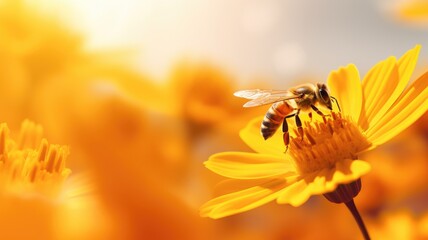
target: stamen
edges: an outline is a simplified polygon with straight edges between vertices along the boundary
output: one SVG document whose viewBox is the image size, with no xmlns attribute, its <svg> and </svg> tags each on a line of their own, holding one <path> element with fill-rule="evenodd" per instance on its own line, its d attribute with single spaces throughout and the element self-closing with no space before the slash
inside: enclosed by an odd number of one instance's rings
<svg viewBox="0 0 428 240">
<path fill-rule="evenodd" d="M 38 153 L 39 154 L 38 157 L 38 161 L 41 162 L 45 161 L 48 150 L 48 143 L 46 139 L 43 139 L 40 145 Z"/>
<path fill-rule="evenodd" d="M 305 136 L 308 138 L 309 142 L 313 145 L 317 144 L 316 143 L 315 139 L 312 137 L 310 133 L 306 132 Z"/>
<path fill-rule="evenodd" d="M 14 191 L 24 191 L 25 193 L 34 192 L 54 196 L 58 194 L 62 184 L 69 175 L 71 171 L 65 167 L 65 160 L 69 154 L 68 147 L 64 146 L 49 144 L 46 139 L 40 140 L 41 127 L 28 121 L 23 124 L 20 140 L 17 142 L 10 138 L 8 132 L 9 130 L 6 124 L 0 124 L 0 188 L 5 189 L 10 189 Z"/>
<path fill-rule="evenodd" d="M 6 124 L 4 124 L 4 123 L 0 125 L 0 154 L 4 154 L 6 147 L 6 138 L 8 133 L 7 129 L 8 131 Z"/>
<path fill-rule="evenodd" d="M 343 118 L 340 113 L 336 113 L 332 112 L 330 117 L 326 117 L 324 121 L 308 122 L 304 125 L 304 137 L 303 141 L 300 137 L 291 137 L 290 148 L 290 153 L 293 157 L 296 165 L 300 173 L 308 173 L 320 170 L 326 168 L 331 168 L 335 166 L 336 162 L 347 159 L 356 159 L 357 154 L 361 151 L 369 147 L 371 144 L 362 133 L 357 125 L 348 118 Z"/>
<path fill-rule="evenodd" d="M 35 148 L 40 142 L 42 138 L 43 134 L 43 130 L 41 126 L 32 122 L 27 119 L 21 124 L 21 129 L 19 137 L 17 142 L 19 150 L 20 149 L 31 148 Z"/>
<path fill-rule="evenodd" d="M 50 151 L 49 152 L 49 156 L 45 167 L 48 172 L 52 172 L 54 167 L 54 165 L 58 156 L 57 155 L 57 147 L 55 145 L 51 145 Z"/>
<path fill-rule="evenodd" d="M 29 181 L 33 183 L 35 182 L 37 174 L 39 171 L 38 167 L 35 163 L 30 171 L 29 177 Z"/>
</svg>

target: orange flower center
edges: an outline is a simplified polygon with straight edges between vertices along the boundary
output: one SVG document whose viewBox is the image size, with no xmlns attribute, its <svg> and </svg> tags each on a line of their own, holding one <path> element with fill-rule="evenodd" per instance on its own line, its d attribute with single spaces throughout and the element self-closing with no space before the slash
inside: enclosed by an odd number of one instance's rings
<svg viewBox="0 0 428 240">
<path fill-rule="evenodd" d="M 65 179 L 68 177 L 71 172 L 65 165 L 65 160 L 68 155 L 68 147 L 59 145 L 49 144 L 46 139 L 41 140 L 41 127 L 26 120 L 22 126 L 19 142 L 15 142 L 9 135 L 9 130 L 6 124 L 0 124 L 0 190 L 4 192 L 9 192 L 29 194 L 36 193 L 52 196 L 56 196 L 59 192 Z"/>
<path fill-rule="evenodd" d="M 357 154 L 362 151 L 368 148 L 371 144 L 362 133 L 357 125 L 348 118 L 342 118 L 341 114 L 332 112 L 330 117 L 325 117 L 323 121 L 305 122 L 303 127 L 304 133 L 303 139 L 296 131 L 296 137 L 291 139 L 289 151 L 295 162 L 296 166 L 300 173 L 309 173 L 321 170 L 327 168 L 333 168 L 337 162 L 347 159 L 357 159 Z"/>
</svg>

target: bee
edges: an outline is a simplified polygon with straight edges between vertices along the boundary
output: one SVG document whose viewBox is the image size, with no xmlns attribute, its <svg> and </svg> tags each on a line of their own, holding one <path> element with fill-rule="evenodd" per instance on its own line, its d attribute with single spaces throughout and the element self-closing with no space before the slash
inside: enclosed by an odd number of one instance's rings
<svg viewBox="0 0 428 240">
<path fill-rule="evenodd" d="M 301 138 L 303 139 L 303 132 L 302 123 L 299 116 L 300 112 L 308 112 L 311 119 L 312 119 L 312 110 L 323 117 L 328 116 L 321 112 L 316 106 L 320 106 L 328 109 L 332 112 L 332 101 L 335 101 L 340 112 L 340 108 L 336 98 L 330 96 L 329 91 L 326 85 L 321 83 L 314 84 L 308 83 L 289 88 L 288 90 L 260 90 L 262 89 L 244 90 L 238 91 L 234 93 L 235 96 L 252 100 L 244 104 L 244 107 L 253 107 L 271 104 L 271 106 L 265 115 L 261 125 L 261 134 L 265 140 L 272 137 L 282 123 L 283 140 L 287 151 L 289 143 L 289 136 L 287 118 L 294 117 L 298 132 Z"/>
</svg>

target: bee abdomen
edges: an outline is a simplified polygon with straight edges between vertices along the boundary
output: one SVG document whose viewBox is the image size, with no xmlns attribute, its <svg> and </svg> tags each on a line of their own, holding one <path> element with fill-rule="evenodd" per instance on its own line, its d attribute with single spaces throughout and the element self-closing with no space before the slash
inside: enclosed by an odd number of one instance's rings
<svg viewBox="0 0 428 240">
<path fill-rule="evenodd" d="M 284 117 L 294 110 L 285 102 L 279 102 L 272 105 L 267 112 L 262 122 L 261 127 L 261 133 L 265 140 L 274 135 L 274 134 L 281 124 L 282 124 Z"/>
<path fill-rule="evenodd" d="M 272 125 L 272 123 L 269 127 L 265 125 L 267 124 L 265 123 L 269 123 L 264 121 L 262 123 L 261 129 L 261 133 L 262 135 L 265 140 L 269 138 L 274 135 L 274 134 L 280 125 L 281 124 L 276 124 Z"/>
</svg>

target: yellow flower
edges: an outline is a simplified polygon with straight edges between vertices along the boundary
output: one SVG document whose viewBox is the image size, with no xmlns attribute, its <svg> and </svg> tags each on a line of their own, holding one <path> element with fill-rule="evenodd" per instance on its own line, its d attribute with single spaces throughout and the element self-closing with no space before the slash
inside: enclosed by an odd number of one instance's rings
<svg viewBox="0 0 428 240">
<path fill-rule="evenodd" d="M 22 119 L 28 118 L 35 119 L 34 114 L 39 109 L 32 109 L 33 102 L 38 100 L 33 93 L 38 91 L 41 86 L 47 85 L 60 79 L 59 75 L 70 66 L 80 64 L 84 59 L 88 58 L 85 52 L 82 38 L 65 26 L 54 13 L 47 11 L 42 11 L 37 4 L 31 4 L 27 1 L 21 0 L 0 0 L 0 64 L 2 71 L 0 71 L 0 93 L 3 99 L 0 103 L 0 114 L 11 129 L 18 129 Z M 14 108 L 14 112 L 9 110 Z"/>
<path fill-rule="evenodd" d="M 22 123 L 20 134 L 14 137 L 5 123 L 0 124 L 0 229 L 3 239 L 109 239 L 115 229 L 93 191 L 93 187 L 88 180 L 86 175 L 80 174 L 69 179 L 71 170 L 67 168 L 65 162 L 69 154 L 69 147 L 63 145 L 49 144 L 43 136 L 43 130 L 41 126 L 27 120 Z"/>
<path fill-rule="evenodd" d="M 237 101 L 233 101 L 233 93 L 232 78 L 217 68 L 209 64 L 194 63 L 184 62 L 180 62 L 173 70 L 170 79 L 171 94 L 173 98 L 180 116 L 187 121 L 194 127 L 206 128 L 223 121 L 228 116 L 233 109 L 240 109 L 239 105 L 232 106 Z"/>
<path fill-rule="evenodd" d="M 405 22 L 421 25 L 422 26 L 427 24 L 428 22 L 428 2 L 425 0 L 409 0 L 405 1 L 399 1 L 393 8 L 394 17 L 398 20 Z"/>
<path fill-rule="evenodd" d="M 297 137 L 291 139 L 289 151 L 285 156 L 282 135 L 277 133 L 271 140 L 262 141 L 259 132 L 260 118 L 254 120 L 240 133 L 242 140 L 258 153 L 225 152 L 212 155 L 204 165 L 217 174 L 230 178 L 229 183 L 240 190 L 213 199 L 202 206 L 200 214 L 205 217 L 219 218 L 253 209 L 274 200 L 278 203 L 299 206 L 306 202 L 311 195 L 324 194 L 330 200 L 341 197 L 338 191 L 348 191 L 354 194 L 350 200 L 357 195 L 361 187 L 359 178 L 369 172 L 370 164 L 358 158 L 359 154 L 384 143 L 405 129 L 426 112 L 428 105 L 428 74 L 425 74 L 406 88 L 417 61 L 420 46 L 416 46 L 398 60 L 394 57 L 390 57 L 374 66 L 361 82 L 357 68 L 351 64 L 331 73 L 327 81 L 332 95 L 337 98 L 342 109 L 341 113 L 332 112 L 324 121 L 317 119 L 304 121 L 304 139 Z M 338 202 L 347 202 L 339 198 Z"/>
<path fill-rule="evenodd" d="M 0 124 L 0 211 L 1 215 L 0 219 L 1 225 L 2 238 L 9 239 L 50 239 L 53 232 L 51 226 L 59 197 L 62 189 L 63 183 L 70 173 L 69 169 L 65 167 L 65 160 L 68 154 L 68 147 L 64 146 L 49 144 L 45 139 L 42 140 L 42 131 L 41 127 L 26 120 L 22 126 L 21 133 L 17 141 L 12 138 L 9 129 L 5 123 Z"/>
<path fill-rule="evenodd" d="M 212 64 L 204 63 L 196 63 L 185 61 L 178 63 L 172 72 L 168 84 L 169 93 L 166 93 L 170 100 L 172 107 L 177 110 L 177 115 L 181 118 L 191 127 L 193 132 L 206 132 L 216 127 L 225 128 L 229 126 L 237 133 L 236 125 L 243 122 L 242 118 L 247 122 L 250 116 L 254 117 L 256 111 L 259 115 L 259 109 L 253 109 L 249 111 L 242 111 L 242 102 L 236 99 L 233 95 L 233 90 L 235 87 L 235 79 L 220 68 Z M 229 118 L 229 122 L 224 120 Z"/>
<path fill-rule="evenodd" d="M 53 13 L 37 11 L 24 0 L 0 0 L 0 77 L 0 93 L 4 98 L 0 105 L 0 113 L 8 122 L 12 129 L 18 128 L 20 119 L 28 116 L 42 123 L 50 140 L 69 143 L 76 157 L 69 159 L 75 172 L 87 171 L 97 194 L 86 194 L 82 197 L 70 196 L 70 180 L 65 187 L 61 184 L 45 187 L 46 183 L 27 187 L 46 189 L 52 194 L 57 193 L 54 189 L 61 192 L 61 197 L 49 199 L 41 198 L 47 218 L 29 217 L 23 220 L 23 214 L 36 215 L 42 211 L 34 205 L 35 198 L 24 198 L 28 206 L 18 213 L 11 205 L 20 202 L 14 199 L 7 202 L 0 200 L 0 213 L 9 217 L 10 224 L 0 224 L 5 228 L 12 226 L 7 232 L 29 234 L 19 239 L 52 239 L 52 234 L 64 239 L 200 239 L 210 235 L 206 230 L 205 223 L 181 196 L 187 181 L 184 174 L 188 174 L 190 145 L 178 118 L 167 118 L 164 112 L 173 110 L 164 102 L 172 98 L 162 88 L 129 65 L 129 55 L 119 56 L 114 52 L 89 53 L 84 48 L 82 38 L 71 31 Z M 32 230 L 18 231 L 30 222 L 34 222 Z M 8 237 L 0 226 L 3 239 L 16 239 L 16 237 Z M 23 184 L 17 184 L 10 189 L 15 191 Z M 42 234 L 45 228 L 56 232 Z M 46 226 L 54 222 L 54 229 Z M 25 194 L 30 191 L 22 189 Z M 229 98 L 233 99 L 230 91 Z"/>
<path fill-rule="evenodd" d="M 50 94 L 45 95 L 46 99 L 57 99 L 57 102 L 51 102 L 58 107 L 45 109 L 47 115 L 47 109 L 59 109 L 67 108 L 67 115 L 51 117 L 52 121 L 56 120 L 57 128 L 63 132 L 63 141 L 68 140 L 73 150 L 73 154 L 79 156 L 79 162 L 72 161 L 77 165 L 87 169 L 92 178 L 95 187 L 101 202 L 106 208 L 108 216 L 113 216 L 117 237 L 112 239 L 201 239 L 209 235 L 207 231 L 208 225 L 183 198 L 183 185 L 188 183 L 183 180 L 183 174 L 187 173 L 190 155 L 186 152 L 187 146 L 186 139 L 170 120 L 159 114 L 155 115 L 140 104 L 139 100 L 116 85 L 102 80 L 98 82 L 93 81 L 77 85 L 72 83 L 63 86 Z M 72 98 L 79 95 L 78 99 Z M 141 88 L 142 93 L 146 90 Z"/>
<path fill-rule="evenodd" d="M 49 144 L 46 139 L 41 140 L 41 127 L 26 120 L 22 126 L 21 135 L 16 143 L 9 135 L 9 129 L 5 123 L 0 125 L 0 187 L 3 192 L 24 192 L 28 194 L 36 193 L 51 196 L 57 196 L 64 181 L 72 171 L 65 167 L 65 160 L 69 153 L 68 147 L 64 146 Z"/>
<path fill-rule="evenodd" d="M 402 209 L 404 210 L 396 210 L 392 212 L 383 212 L 377 218 L 367 222 L 372 230 L 373 239 L 387 239 L 391 240 L 412 239 L 428 239 L 428 213 L 424 212 L 424 213 L 415 214 L 408 210 Z"/>
</svg>

